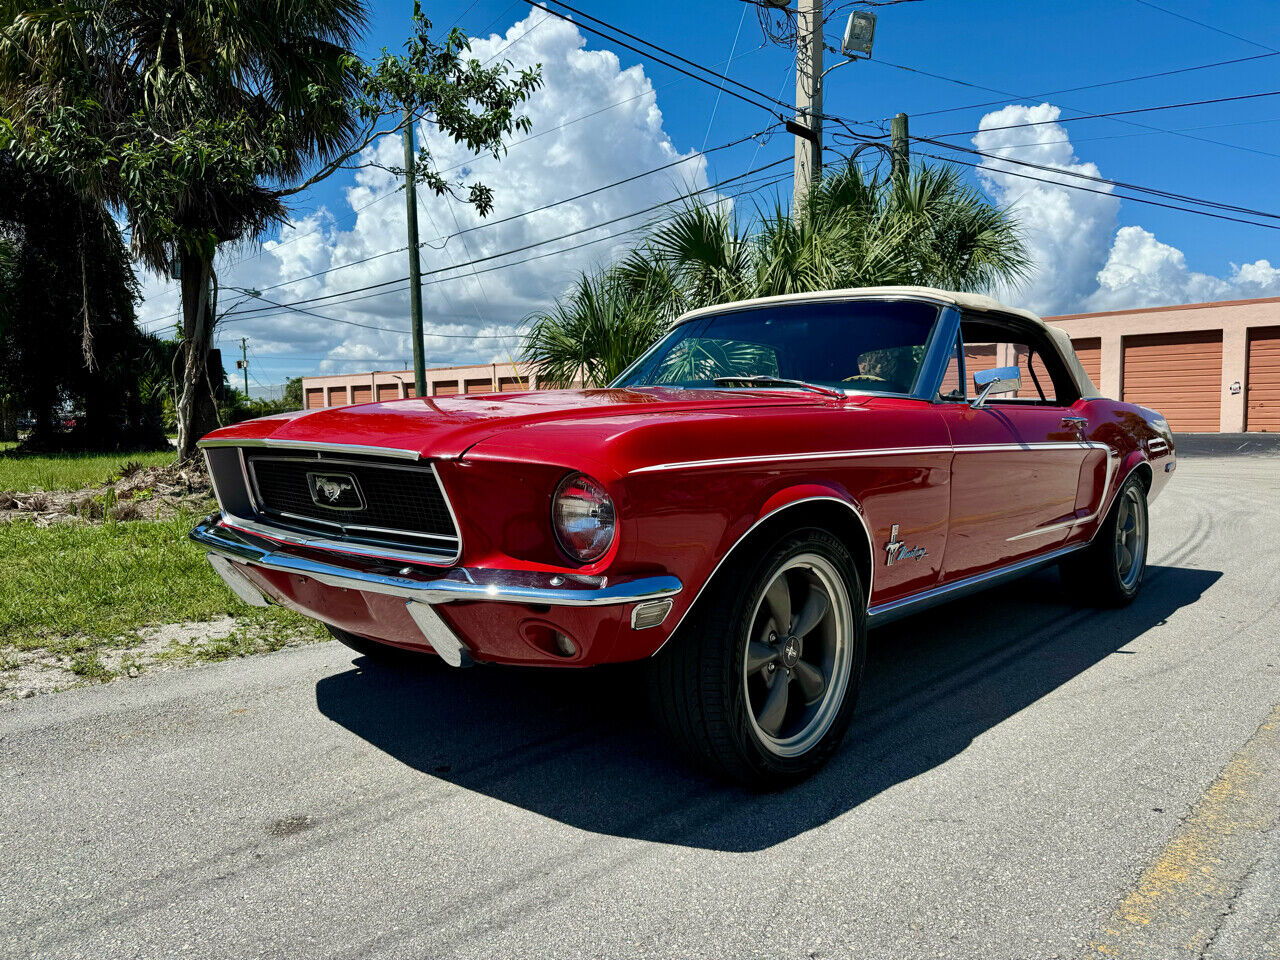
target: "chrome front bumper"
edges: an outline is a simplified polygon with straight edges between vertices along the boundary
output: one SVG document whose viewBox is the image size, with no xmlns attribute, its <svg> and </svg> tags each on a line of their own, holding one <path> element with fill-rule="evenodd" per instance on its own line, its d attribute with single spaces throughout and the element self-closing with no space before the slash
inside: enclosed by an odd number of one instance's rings
<svg viewBox="0 0 1280 960">
<path fill-rule="evenodd" d="M 555 606 L 604 606 L 636 603 L 675 596 L 683 588 L 679 579 L 672 576 L 649 577 L 610 583 L 609 578 L 514 570 L 454 568 L 437 577 L 425 576 L 427 568 L 407 566 L 357 554 L 342 554 L 344 561 L 360 563 L 361 567 L 328 563 L 288 551 L 274 541 L 220 524 L 220 517 L 215 514 L 201 522 L 190 533 L 190 538 L 206 550 L 211 558 L 220 557 L 268 570 L 304 576 L 334 587 L 372 592 L 430 604 L 464 601 L 480 601 Z M 226 579 L 223 565 L 214 562 L 215 569 Z"/>
</svg>

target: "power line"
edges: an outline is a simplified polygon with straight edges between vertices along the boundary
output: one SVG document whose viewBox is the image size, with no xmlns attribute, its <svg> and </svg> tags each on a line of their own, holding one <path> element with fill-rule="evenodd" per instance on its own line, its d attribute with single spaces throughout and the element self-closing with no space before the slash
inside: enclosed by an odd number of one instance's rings
<svg viewBox="0 0 1280 960">
<path fill-rule="evenodd" d="M 1036 99 L 1165 77 L 1279 56 L 1280 52 L 1271 52 L 1142 75 L 1043 92 L 1018 99 Z M 1008 99 L 1000 99 L 928 111 L 912 113 L 913 119 L 1006 104 Z M 932 77 L 983 89 L 987 88 L 935 74 L 931 74 L 909 67 L 880 60 L 879 62 L 898 69 L 921 73 Z"/>
<path fill-rule="evenodd" d="M 1275 48 L 1243 36 L 1227 31 L 1191 17 L 1167 9 L 1147 0 L 1134 0 L 1138 3 L 1184 21 L 1194 24 L 1211 31 L 1243 42 L 1259 48 L 1277 52 Z"/>
<path fill-rule="evenodd" d="M 554 237 L 529 243 L 519 247 L 474 259 L 470 263 L 440 268 L 423 273 L 423 277 L 429 276 L 471 265 L 482 263 L 547 244 L 570 238 L 644 214 L 719 188 L 789 161 L 789 158 L 783 158 L 766 165 L 670 200 L 660 202 L 647 207 Z M 291 301 L 291 305 L 313 303 L 334 298 L 347 293 L 362 292 L 401 283 L 409 279 L 405 277 L 368 285 L 337 293 Z M 236 317 L 265 311 L 261 310 L 236 311 Z"/>
<path fill-rule="evenodd" d="M 631 51 L 654 62 L 699 81 L 782 119 L 787 119 L 766 101 L 773 101 L 793 113 L 795 108 L 773 98 L 766 94 L 738 81 L 730 79 L 726 82 L 749 91 L 761 100 L 756 100 L 717 82 L 714 75 L 706 67 L 684 58 L 648 41 L 643 40 L 607 24 L 611 29 L 637 40 L 662 53 L 707 72 L 707 76 L 696 74 L 676 64 L 665 60 L 651 52 L 640 49 L 603 31 L 574 20 L 565 14 L 547 8 L 548 13 Z M 599 23 L 605 23 L 589 15 L 581 13 L 566 4 L 560 4 L 581 16 Z M 538 0 L 523 0 L 532 6 L 538 6 Z"/>
<path fill-rule="evenodd" d="M 1215 201 L 1092 175 L 1080 172 L 1005 156 L 924 137 L 912 137 L 915 141 L 986 158 L 1106 185 L 1149 194 L 1167 199 L 1265 218 L 1280 220 L 1280 214 Z"/>
<path fill-rule="evenodd" d="M 1116 122 L 1150 131 L 1179 137 L 1185 139 L 1263 156 L 1280 158 L 1280 153 L 1277 153 L 1213 139 L 1142 123 L 1130 119 L 1116 118 Z M 954 84 L 995 93 L 1016 100 L 1037 99 L 1020 94 L 908 66 L 893 63 L 882 58 L 874 58 L 871 62 L 919 74 Z M 1084 111 L 1066 104 L 1058 104 L 1063 109 L 1080 115 Z M 853 132 L 846 122 L 838 118 L 828 117 Z M 876 121 L 852 121 L 856 125 L 871 125 Z"/>
<path fill-rule="evenodd" d="M 569 246 L 513 261 L 495 265 L 476 271 L 477 274 L 484 274 L 567 253 L 654 227 L 657 223 L 666 222 L 669 218 L 660 218 L 659 220 L 647 222 Z M 790 177 L 789 173 L 759 178 L 755 185 L 748 189 L 726 195 L 726 199 L 736 199 L 775 185 Z M 343 299 L 335 299 L 325 306 L 342 305 L 402 292 L 395 289 L 383 289 L 376 292 L 350 297 L 343 295 Z M 424 282 L 423 287 L 464 278 L 469 275 L 459 275 L 443 277 Z M 788 162 L 788 157 L 760 169 L 778 166 L 781 163 Z M 715 187 L 721 186 L 729 181 L 725 181 Z M 236 318 L 232 318 L 229 322 L 235 322 Z M 266 319 L 265 315 L 257 319 Z"/>
<path fill-rule="evenodd" d="M 965 136 L 988 132 L 1091 119 L 1108 118 L 1196 106 L 1209 105 L 1270 97 L 1280 95 L 1280 90 L 1192 101 L 1092 114 L 1054 120 L 1034 121 L 934 135 L 941 138 Z"/>
<path fill-rule="evenodd" d="M 1205 210 L 1199 210 L 1139 197 L 1128 196 L 1114 193 L 1108 190 L 1096 189 L 1079 184 L 1065 183 L 1015 171 L 1003 170 L 998 172 L 1067 189 L 1092 193 L 1182 212 L 1271 229 L 1280 229 L 1280 225 L 1260 223 Z M 955 163 L 963 166 L 990 171 L 991 167 L 985 167 L 981 164 L 922 152 L 920 155 L 945 162 Z M 999 160 L 1005 160 L 1009 158 L 983 154 L 983 156 Z M 1066 171 L 1054 170 L 1059 174 Z"/>
<path fill-rule="evenodd" d="M 693 153 L 671 162 L 604 185 L 496 220 L 487 220 L 477 225 L 420 242 L 419 247 L 428 247 L 435 242 L 450 240 L 483 229 L 503 224 L 624 185 L 654 174 L 659 173 L 703 156 L 736 146 L 767 134 L 771 128 L 767 128 L 750 135 L 700 152 Z M 402 246 L 394 249 L 382 251 L 357 260 L 332 266 L 305 276 L 284 280 L 263 288 L 269 290 L 319 277 L 349 267 L 363 264 L 382 257 L 407 251 L 409 246 Z"/>
</svg>

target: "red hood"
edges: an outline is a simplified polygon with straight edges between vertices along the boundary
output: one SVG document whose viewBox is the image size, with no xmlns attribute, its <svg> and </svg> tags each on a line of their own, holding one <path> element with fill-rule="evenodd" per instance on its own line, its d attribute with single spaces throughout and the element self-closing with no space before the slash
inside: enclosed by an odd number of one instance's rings
<svg viewBox="0 0 1280 960">
<path fill-rule="evenodd" d="M 416 450 L 426 456 L 446 459 L 459 457 L 474 444 L 499 432 L 514 430 L 534 423 L 625 416 L 645 417 L 654 415 L 748 407 L 798 406 L 832 402 L 818 395 L 783 391 L 755 390 L 747 391 L 687 390 L 648 388 L 575 390 L 419 398 L 324 409 L 263 418 L 223 428 L 208 436 L 221 440 L 265 439 L 346 444 Z"/>
</svg>

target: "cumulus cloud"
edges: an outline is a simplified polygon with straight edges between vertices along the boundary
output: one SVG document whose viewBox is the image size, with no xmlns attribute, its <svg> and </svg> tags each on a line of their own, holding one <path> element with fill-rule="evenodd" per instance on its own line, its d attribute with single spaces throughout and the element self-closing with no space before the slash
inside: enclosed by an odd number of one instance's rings
<svg viewBox="0 0 1280 960">
<path fill-rule="evenodd" d="M 541 63 L 544 83 L 525 108 L 534 125 L 502 158 L 474 157 L 466 147 L 421 124 L 416 132 L 447 176 L 482 181 L 494 190 L 495 210 L 483 220 L 465 203 L 419 191 L 419 228 L 426 285 L 423 292 L 428 364 L 507 361 L 519 347 L 517 339 L 503 339 L 527 313 L 549 303 L 579 272 L 607 259 L 628 238 L 600 243 L 505 269 L 483 272 L 486 268 L 600 237 L 646 222 L 650 214 L 507 258 L 435 275 L 428 274 L 613 219 L 707 186 L 706 159 L 694 151 L 682 155 L 666 134 L 654 87 L 640 65 L 623 70 L 613 52 L 589 49 L 577 27 L 536 8 L 502 35 L 475 39 L 471 53 L 482 62 L 497 55 L 520 68 Z M 373 165 L 358 170 L 341 209 L 319 209 L 301 217 L 257 250 L 234 250 L 220 257 L 221 308 L 241 298 L 231 287 L 256 288 L 269 300 L 286 303 L 369 286 L 407 276 L 407 253 L 377 254 L 406 245 L 406 212 L 396 178 Z M 407 288 L 398 284 L 366 292 L 379 295 L 338 304 L 314 303 L 299 306 L 313 315 L 277 310 L 226 321 L 218 333 L 224 344 L 248 335 L 252 351 L 262 355 L 290 354 L 327 359 L 309 364 L 316 369 L 357 372 L 361 364 L 339 362 L 350 357 L 380 368 L 399 366 L 411 357 Z M 148 277 L 141 317 L 154 330 L 177 308 L 175 285 Z M 687 157 L 687 162 L 614 189 L 504 223 L 481 226 Z M 400 139 L 388 137 L 370 149 L 362 159 L 386 166 L 403 164 Z M 337 265 L 363 260 L 367 261 L 303 280 Z"/>
<path fill-rule="evenodd" d="M 1010 158 L 1052 168 L 1054 172 L 1014 164 L 1004 159 L 984 159 L 977 174 L 985 189 L 998 203 L 1012 208 L 1023 227 L 1027 247 L 1035 265 L 1031 279 L 1013 295 L 1025 307 L 1042 314 L 1060 312 L 1082 302 L 1097 286 L 1096 275 L 1106 262 L 1106 252 L 1114 232 L 1120 201 L 1104 186 L 1105 193 L 1091 193 L 1069 188 L 1087 182 L 1071 175 L 1102 176 L 1095 164 L 1078 160 L 1063 127 L 1053 122 L 1060 116 L 1059 108 L 1046 103 L 1033 107 L 1011 105 L 984 116 L 972 141 L 977 149 L 999 158 Z M 1018 127 L 1013 126 L 1035 122 L 1038 126 Z M 1026 173 L 1040 180 L 1027 179 Z"/>
<path fill-rule="evenodd" d="M 1114 310 L 1167 304 L 1280 295 L 1280 270 L 1264 259 L 1244 265 L 1229 264 L 1227 276 L 1218 277 L 1189 270 L 1183 253 L 1138 225 L 1119 226 L 1121 203 L 1108 186 L 1070 175 L 1104 176 L 1095 164 L 1077 158 L 1065 128 L 1057 123 L 1059 107 L 1043 104 L 1036 106 L 1011 105 L 983 117 L 973 145 L 993 157 L 982 160 L 978 173 L 985 190 L 998 202 L 1011 207 L 1023 225 L 1034 266 L 1031 279 L 1018 290 L 1004 292 L 1011 301 L 1042 314 Z M 1050 167 L 1049 171 L 1010 163 L 1011 158 Z M 1083 185 L 1097 193 L 1072 188 Z"/>
</svg>

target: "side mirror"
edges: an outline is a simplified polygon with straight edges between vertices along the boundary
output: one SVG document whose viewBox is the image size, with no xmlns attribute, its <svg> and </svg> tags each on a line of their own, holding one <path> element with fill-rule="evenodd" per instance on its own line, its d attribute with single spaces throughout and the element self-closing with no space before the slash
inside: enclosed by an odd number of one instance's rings
<svg viewBox="0 0 1280 960">
<path fill-rule="evenodd" d="M 970 405 L 974 409 L 983 409 L 989 396 L 1018 392 L 1021 387 L 1021 378 L 1020 369 L 1016 366 L 1000 367 L 977 372 L 973 376 L 974 387 L 980 392 Z"/>
</svg>

